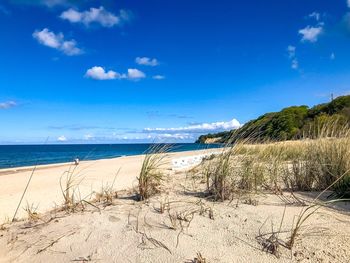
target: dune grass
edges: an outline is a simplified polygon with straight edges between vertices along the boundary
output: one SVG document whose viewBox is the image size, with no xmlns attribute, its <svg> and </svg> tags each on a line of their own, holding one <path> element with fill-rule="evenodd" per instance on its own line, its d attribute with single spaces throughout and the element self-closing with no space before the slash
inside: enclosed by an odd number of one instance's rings
<svg viewBox="0 0 350 263">
<path fill-rule="evenodd" d="M 313 133 L 309 130 L 308 137 L 295 141 L 257 143 L 247 140 L 230 145 L 223 150 L 222 154 L 210 160 L 205 160 L 202 164 L 202 175 L 206 182 L 207 192 L 217 200 L 223 201 L 235 195 L 239 198 L 242 193 L 256 193 L 267 190 L 283 196 L 283 191 L 288 191 L 292 193 L 296 191 L 316 191 L 321 192 L 316 198 L 307 205 L 305 204 L 293 222 L 288 240 L 283 245 L 292 250 L 301 229 L 307 220 L 317 212 L 320 208 L 336 202 L 349 201 L 350 193 L 350 127 L 346 125 L 341 126 L 331 123 L 315 129 Z M 264 243 L 270 253 L 276 253 L 279 240 L 277 231 L 275 235 Z M 320 201 L 320 197 L 324 195 L 331 190 L 327 201 Z M 281 225 L 283 221 L 284 215 L 282 216 Z"/>
<path fill-rule="evenodd" d="M 137 179 L 138 181 L 138 200 L 142 201 L 147 199 L 153 195 L 159 192 L 159 187 L 164 176 L 163 172 L 162 167 L 165 163 L 165 161 L 167 154 L 172 147 L 169 145 L 154 145 L 149 149 L 145 155 L 140 173 Z"/>
<path fill-rule="evenodd" d="M 234 192 L 238 190 L 250 191 L 269 190 L 280 193 L 282 189 L 292 191 L 321 191 L 325 189 L 331 184 L 334 197 L 340 198 L 350 196 L 350 126 L 329 125 L 317 130 L 317 134 L 311 138 L 306 138 L 296 141 L 274 142 L 270 142 L 255 144 L 247 140 L 243 142 L 238 142 L 232 146 L 226 147 L 222 154 L 212 160 L 204 162 L 202 172 L 207 184 L 208 191 L 211 191 L 218 199 L 223 200 L 227 199 L 224 192 Z M 336 184 L 332 184 L 340 177 L 343 177 Z"/>
</svg>

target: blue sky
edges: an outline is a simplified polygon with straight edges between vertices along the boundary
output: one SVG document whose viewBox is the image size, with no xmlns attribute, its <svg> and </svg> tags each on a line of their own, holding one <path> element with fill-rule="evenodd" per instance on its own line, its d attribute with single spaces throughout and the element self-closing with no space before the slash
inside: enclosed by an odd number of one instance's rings
<svg viewBox="0 0 350 263">
<path fill-rule="evenodd" d="M 192 142 L 200 134 L 231 129 L 266 112 L 276 111 L 291 105 L 312 105 L 328 101 L 331 93 L 337 95 L 350 94 L 350 0 L 314 0 L 300 1 L 290 0 L 244 1 L 218 0 L 214 1 L 186 0 L 71 1 L 67 0 L 0 0 L 0 122 L 0 143 L 42 143 L 48 138 L 49 143 L 112 143 L 157 141 L 172 142 Z"/>
</svg>

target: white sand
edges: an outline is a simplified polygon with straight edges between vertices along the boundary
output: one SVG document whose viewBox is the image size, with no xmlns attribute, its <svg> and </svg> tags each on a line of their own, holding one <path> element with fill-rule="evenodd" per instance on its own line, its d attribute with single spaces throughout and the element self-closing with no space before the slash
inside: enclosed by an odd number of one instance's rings
<svg viewBox="0 0 350 263">
<path fill-rule="evenodd" d="M 283 197 L 271 194 L 244 196 L 231 202 L 213 202 L 197 196 L 205 187 L 200 178 L 189 177 L 187 171 L 175 171 L 167 169 L 167 180 L 163 182 L 162 194 L 153 197 L 145 203 L 132 200 L 130 193 L 120 192 L 120 198 L 114 200 L 111 206 L 98 205 L 100 210 L 90 206 L 85 211 L 71 214 L 63 212 L 41 215 L 44 221 L 53 216 L 53 220 L 46 224 L 41 221 L 31 223 L 24 221 L 15 223 L 5 230 L 0 230 L 0 262 L 122 262 L 193 262 L 198 251 L 211 263 L 224 262 L 350 262 L 350 221 L 349 206 L 337 206 L 333 208 L 322 208 L 303 225 L 292 251 L 279 245 L 279 258 L 262 250 L 262 242 L 271 235 L 271 230 L 278 231 L 285 207 L 286 209 L 280 235 L 281 242 L 287 241 L 293 221 L 303 207 L 296 204 L 286 204 L 285 199 L 294 200 L 286 192 Z M 83 163 L 81 167 L 86 167 L 85 174 L 90 183 L 85 183 L 87 188 L 91 182 L 97 188 L 102 180 L 113 180 L 115 171 L 122 165 L 124 172 L 120 172 L 116 186 L 117 189 L 127 188 L 133 185 L 141 164 L 142 156 L 136 156 L 117 159 Z M 60 175 L 67 167 L 50 167 L 38 171 L 37 178 L 27 197 L 32 202 L 36 201 L 48 208 L 52 205 L 52 198 L 56 198 L 56 202 L 62 202 L 57 182 Z M 24 172 L 14 175 L 0 176 L 0 185 L 8 194 L 1 193 L 1 205 L 6 204 L 2 198 L 6 197 L 9 203 L 8 212 L 12 211 L 17 201 L 11 199 L 11 189 L 15 192 L 18 199 L 29 172 Z M 171 223 L 169 214 L 183 216 L 193 214 L 187 218 L 189 222 L 177 220 L 175 225 Z M 160 204 L 170 202 L 164 213 L 159 212 Z M 308 200 L 310 194 L 298 193 L 298 197 Z M 173 158 L 194 153 L 173 153 Z M 257 200 L 257 205 L 246 204 L 250 199 Z M 214 219 L 209 218 L 209 209 L 213 211 Z M 20 174 L 22 179 L 14 179 Z M 266 234 L 259 238 L 258 234 Z M 5 182 L 9 188 L 4 188 Z"/>
<path fill-rule="evenodd" d="M 115 184 L 115 190 L 131 189 L 134 185 L 142 164 L 143 155 L 136 156 L 132 156 L 109 159 L 105 159 L 94 161 L 85 161 L 81 162 L 76 169 L 75 174 L 80 175 L 82 180 L 79 187 L 82 197 L 84 197 L 94 191 L 99 191 L 103 184 L 112 183 L 117 173 L 118 173 Z M 18 214 L 18 219 L 25 215 L 24 207 L 28 203 L 38 207 L 39 212 L 47 211 L 55 207 L 55 205 L 61 205 L 63 201 L 63 197 L 60 187 L 60 178 L 67 170 L 75 168 L 72 164 L 55 164 L 51 165 L 45 165 L 39 166 L 35 172 Z M 32 167 L 26 167 L 24 168 L 0 169 L 0 223 L 9 218 L 12 219 L 14 213 L 21 196 L 32 171 Z M 212 149 L 210 150 L 204 150 L 170 153 L 169 156 L 169 170 L 171 167 L 171 159 L 178 158 L 211 152 L 216 150 Z"/>
</svg>

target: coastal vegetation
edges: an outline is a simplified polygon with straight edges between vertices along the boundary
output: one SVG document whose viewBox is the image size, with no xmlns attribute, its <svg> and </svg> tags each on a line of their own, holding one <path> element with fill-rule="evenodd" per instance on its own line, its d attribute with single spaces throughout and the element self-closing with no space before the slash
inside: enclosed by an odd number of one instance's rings
<svg viewBox="0 0 350 263">
<path fill-rule="evenodd" d="M 155 145 L 150 148 L 145 155 L 140 173 L 137 179 L 138 181 L 138 198 L 140 201 L 148 199 L 151 196 L 159 192 L 159 187 L 163 178 L 163 172 L 161 168 L 165 164 L 164 159 L 166 158 L 166 154 L 170 149 L 170 145 L 164 144 Z"/>
<path fill-rule="evenodd" d="M 59 182 L 62 194 L 61 206 L 47 214 L 37 212 L 39 207 L 29 203 L 24 207 L 28 218 L 25 227 L 30 235 L 30 243 L 23 249 L 21 243 L 12 242 L 18 246 L 18 251 L 24 255 L 54 257 L 49 249 L 54 246 L 65 251 L 71 251 L 64 244 L 77 248 L 75 240 L 84 240 L 78 244 L 85 247 L 91 242 L 102 242 L 98 233 L 105 233 L 107 240 L 105 245 L 117 243 L 118 247 L 126 246 L 131 248 L 128 253 L 133 255 L 137 252 L 152 258 L 156 255 L 166 259 L 184 259 L 183 252 L 189 250 L 192 260 L 187 262 L 215 262 L 209 253 L 201 254 L 215 243 L 215 254 L 221 248 L 226 251 L 240 251 L 240 245 L 246 251 L 251 247 L 250 253 L 261 253 L 254 255 L 276 263 L 280 259 L 291 257 L 292 262 L 311 257 L 315 261 L 326 257 L 304 248 L 312 245 L 313 231 L 322 231 L 309 228 L 309 224 L 316 225 L 323 223 L 342 224 L 346 228 L 346 222 L 334 220 L 326 214 L 341 216 L 334 209 L 338 203 L 349 201 L 350 195 L 350 125 L 333 122 L 321 126 L 310 136 L 296 140 L 256 142 L 255 138 L 245 138 L 233 144 L 228 144 L 219 151 L 205 157 L 200 164 L 178 171 L 169 169 L 169 145 L 156 145 L 151 148 L 140 159 L 140 164 L 133 189 L 117 190 L 118 182 L 116 174 L 112 182 L 103 184 L 100 191 L 93 191 L 87 195 L 81 195 L 80 187 L 84 184 L 83 167 L 73 166 L 62 175 Z M 7 238 L 11 238 L 17 223 L 21 232 L 14 234 L 20 236 L 20 240 L 26 240 L 29 235 L 23 234 L 21 222 L 1 226 Z M 81 258 L 74 252 L 75 259 L 93 259 L 109 257 L 105 254 L 91 254 Z M 56 225 L 64 229 L 62 235 L 52 236 L 55 231 L 47 232 Z M 43 241 L 34 249 L 33 240 L 40 239 L 43 235 L 52 237 Z M 334 262 L 340 262 L 348 255 L 332 254 Z M 146 251 L 159 249 L 156 254 L 148 255 Z M 37 237 L 30 229 L 41 229 Z M 332 239 L 339 236 L 332 227 Z M 322 246 L 329 253 L 334 253 L 328 247 Z M 268 220 L 271 220 L 271 230 L 268 229 Z M 122 245 L 114 236 L 119 238 L 123 239 Z M 242 244 L 231 249 L 238 241 Z M 109 237 L 112 230 L 115 235 Z M 111 254 L 116 253 L 112 247 Z M 341 239 L 336 239 L 338 245 Z M 59 241 L 66 238 L 66 242 Z"/>
<path fill-rule="evenodd" d="M 298 205 L 302 207 L 299 215 L 295 215 L 296 221 L 291 225 L 290 235 L 286 236 L 284 240 L 279 237 L 284 219 L 285 210 L 281 216 L 280 228 L 262 240 L 263 249 L 279 257 L 279 247 L 283 246 L 292 250 L 303 226 L 321 207 L 328 206 L 338 202 L 350 201 L 350 127 L 344 123 L 341 127 L 337 122 L 320 127 L 312 139 L 308 138 L 292 141 L 257 143 L 253 139 L 253 143 L 246 139 L 227 146 L 220 155 L 210 158 L 202 163 L 197 173 L 201 174 L 206 186 L 205 195 L 216 201 L 232 200 L 237 199 L 237 206 L 240 199 L 245 198 L 245 204 L 257 205 L 258 201 L 253 198 L 260 194 L 273 193 L 284 199 L 285 193 L 291 193 L 292 199 L 286 200 L 286 205 Z M 298 198 L 293 194 L 299 192 L 313 192 L 316 196 L 310 203 Z M 259 239 L 263 236 L 259 234 Z"/>
<path fill-rule="evenodd" d="M 346 96 L 340 96 L 328 103 L 320 104 L 310 108 L 307 106 L 294 106 L 283 109 L 279 112 L 267 113 L 255 119 L 248 122 L 237 130 L 235 130 L 213 134 L 203 135 L 198 138 L 197 143 L 208 143 L 206 142 L 226 143 L 235 142 L 240 140 L 249 138 L 250 140 L 254 139 L 256 142 L 293 140 L 308 137 L 317 136 L 317 132 L 324 126 L 337 124 L 340 127 L 350 123 L 350 95 Z"/>
<path fill-rule="evenodd" d="M 213 195 L 215 199 L 224 201 L 239 191 L 255 192 L 265 190 L 271 190 L 276 193 L 284 191 L 314 191 L 333 190 L 332 197 L 342 198 L 350 197 L 350 129 L 348 125 L 340 126 L 336 123 L 333 125 L 324 126 L 318 130 L 318 134 L 312 139 L 307 138 L 300 140 L 277 142 L 255 143 L 251 143 L 247 140 L 226 147 L 222 154 L 210 160 L 203 162 L 202 172 L 207 186 L 207 191 L 209 195 Z M 328 137 L 331 133 L 332 137 Z"/>
</svg>

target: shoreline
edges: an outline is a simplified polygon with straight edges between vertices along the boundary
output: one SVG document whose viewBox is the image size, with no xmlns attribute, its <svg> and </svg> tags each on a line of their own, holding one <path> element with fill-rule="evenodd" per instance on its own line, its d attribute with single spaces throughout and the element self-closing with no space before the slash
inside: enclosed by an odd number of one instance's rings
<svg viewBox="0 0 350 263">
<path fill-rule="evenodd" d="M 116 191 L 132 189 L 134 187 L 142 165 L 144 155 L 134 155 L 114 158 L 94 160 L 81 161 L 77 167 L 75 172 L 77 177 L 82 180 L 79 186 L 82 196 L 88 195 L 94 192 L 100 191 L 102 187 L 113 182 L 116 177 L 115 186 Z M 23 208 L 27 204 L 38 206 L 39 213 L 48 211 L 63 202 L 63 198 L 60 186 L 60 180 L 74 164 L 72 163 L 62 163 L 58 164 L 39 165 L 35 170 L 34 175 L 24 199 L 20 207 L 18 218 L 24 217 L 25 213 Z M 22 194 L 29 177 L 35 167 L 0 169 L 0 222 L 12 217 L 13 214 Z M 163 168 L 170 171 L 172 167 L 171 160 L 175 158 L 182 158 L 190 156 L 213 152 L 219 150 L 215 148 L 213 149 L 173 152 L 167 153 L 167 163 Z"/>
<path fill-rule="evenodd" d="M 68 162 L 61 162 L 45 163 L 34 165 L 27 165 L 10 167 L 6 167 L 0 168 L 0 176 L 8 174 L 12 174 L 17 172 L 21 172 L 30 170 L 33 170 L 35 166 L 37 170 L 42 169 L 54 167 L 64 166 L 69 165 L 73 163 L 73 159 L 71 162 L 67 161 Z M 124 155 L 109 157 L 104 157 L 93 159 L 81 159 L 80 162 L 81 163 L 89 161 L 109 160 L 114 159 L 133 156 L 139 156 L 146 155 L 143 153 L 141 154 L 136 154 Z M 167 154 L 178 153 L 197 151 L 202 151 L 209 150 L 220 149 L 223 147 L 215 147 L 211 148 L 198 149 L 188 150 L 181 150 L 179 151 L 174 148 L 174 151 L 171 151 Z M 7 145 L 0 145 L 1 146 L 9 146 Z M 27 146 L 32 146 L 30 145 L 24 145 Z M 218 145 L 220 144 L 216 144 L 214 145 Z M 192 143 L 187 143 L 190 144 Z"/>
</svg>

